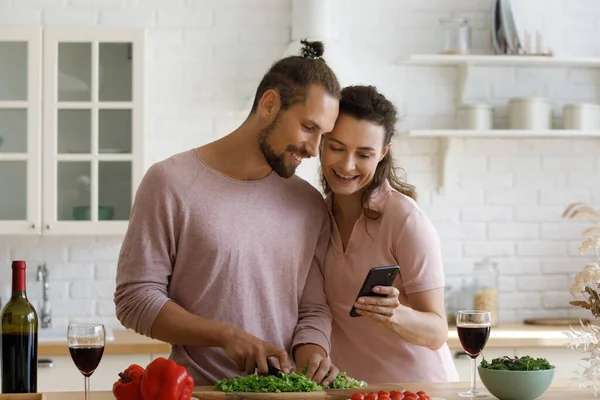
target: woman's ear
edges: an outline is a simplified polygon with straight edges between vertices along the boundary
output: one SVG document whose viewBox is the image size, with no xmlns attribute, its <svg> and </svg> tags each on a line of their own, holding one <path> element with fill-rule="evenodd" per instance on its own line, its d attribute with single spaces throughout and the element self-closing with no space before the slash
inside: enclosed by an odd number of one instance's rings
<svg viewBox="0 0 600 400">
<path fill-rule="evenodd" d="M 379 161 L 382 161 L 383 159 L 387 154 L 391 147 L 391 143 L 389 144 L 388 145 L 384 147 L 384 151 L 383 151 Z"/>
</svg>

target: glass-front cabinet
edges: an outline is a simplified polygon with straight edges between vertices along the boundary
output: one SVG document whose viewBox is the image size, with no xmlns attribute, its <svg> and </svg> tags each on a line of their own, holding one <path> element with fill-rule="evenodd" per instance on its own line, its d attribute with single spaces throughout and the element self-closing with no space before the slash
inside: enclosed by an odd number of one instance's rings
<svg viewBox="0 0 600 400">
<path fill-rule="evenodd" d="M 143 34 L 139 30 L 87 29 L 44 29 L 41 34 L 42 40 L 33 52 L 37 58 L 31 62 L 23 53 L 29 43 L 8 43 L 11 54 L 3 59 L 5 41 L 0 43 L 0 75 L 5 71 L 12 76 L 7 82 L 0 76 L 0 135 L 4 137 L 4 144 L 0 138 L 0 233 L 14 233 L 1 220 L 25 221 L 24 227 L 36 233 L 65 235 L 80 234 L 123 234 L 127 227 L 134 194 L 143 173 L 142 145 L 143 127 Z M 30 75 L 26 81 L 22 76 L 28 62 L 44 74 L 36 81 Z M 38 108 L 33 110 L 29 99 L 36 95 Z M 27 115 L 32 112 L 37 114 L 37 120 Z M 37 91 L 28 90 L 33 85 Z"/>
<path fill-rule="evenodd" d="M 41 29 L 12 29 L 0 31 L 0 234 L 39 234 L 41 230 L 41 206 L 42 202 L 41 181 L 41 103 L 42 89 L 41 85 L 42 63 L 41 57 L 42 33 Z"/>
</svg>

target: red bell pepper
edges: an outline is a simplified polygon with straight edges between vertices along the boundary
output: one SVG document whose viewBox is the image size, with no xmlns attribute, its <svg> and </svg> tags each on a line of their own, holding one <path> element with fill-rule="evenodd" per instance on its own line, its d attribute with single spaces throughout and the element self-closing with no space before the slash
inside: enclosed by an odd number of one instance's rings
<svg viewBox="0 0 600 400">
<path fill-rule="evenodd" d="M 161 357 L 154 360 L 147 366 L 141 383 L 141 392 L 145 400 L 191 400 L 194 385 L 194 380 L 188 373 L 185 367 L 178 365 L 175 361 Z"/>
<path fill-rule="evenodd" d="M 140 390 L 141 381 L 145 372 L 144 368 L 136 364 L 132 364 L 123 372 L 119 372 L 120 379 L 113 384 L 112 392 L 117 400 L 144 400 Z"/>
</svg>

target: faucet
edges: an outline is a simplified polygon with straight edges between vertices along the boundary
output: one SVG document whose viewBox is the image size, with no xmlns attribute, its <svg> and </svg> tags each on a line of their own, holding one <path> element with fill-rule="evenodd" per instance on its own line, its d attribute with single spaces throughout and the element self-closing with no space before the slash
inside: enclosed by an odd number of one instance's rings
<svg viewBox="0 0 600 400">
<path fill-rule="evenodd" d="M 43 299 L 41 315 L 41 325 L 42 329 L 50 328 L 52 323 L 51 318 L 51 305 L 49 301 L 49 285 L 48 280 L 49 272 L 46 266 L 46 262 L 45 264 L 38 265 L 37 272 L 37 281 L 42 282 L 43 290 Z"/>
</svg>

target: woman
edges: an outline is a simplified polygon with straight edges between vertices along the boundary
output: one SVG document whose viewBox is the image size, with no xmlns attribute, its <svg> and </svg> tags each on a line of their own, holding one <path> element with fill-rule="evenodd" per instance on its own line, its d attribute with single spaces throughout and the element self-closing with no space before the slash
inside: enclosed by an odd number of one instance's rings
<svg viewBox="0 0 600 400">
<path fill-rule="evenodd" d="M 340 371 L 346 371 L 349 376 L 369 382 L 393 382 L 458 381 L 458 375 L 446 342 L 448 330 L 444 304 L 444 273 L 438 235 L 432 224 L 417 205 L 415 188 L 403 182 L 396 176 L 390 147 L 398 115 L 393 104 L 371 86 L 352 86 L 342 90 L 338 118 L 332 132 L 326 135 L 321 153 L 322 183 L 327 197 L 326 201 L 333 221 L 331 238 L 324 268 L 326 293 L 333 317 L 331 360 Z M 368 296 L 354 300 L 370 268 L 398 264 L 400 272 L 392 287 L 375 287 L 374 292 L 387 297 Z M 350 317 L 349 312 L 354 304 L 360 317 Z"/>
</svg>

